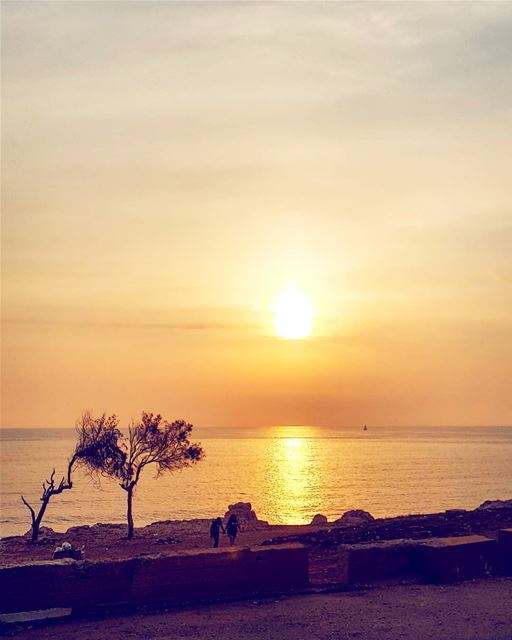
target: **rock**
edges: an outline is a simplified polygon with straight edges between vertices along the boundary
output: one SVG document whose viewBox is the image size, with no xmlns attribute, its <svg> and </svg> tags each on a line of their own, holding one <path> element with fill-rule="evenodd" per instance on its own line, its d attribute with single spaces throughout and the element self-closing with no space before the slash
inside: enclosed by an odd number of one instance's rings
<svg viewBox="0 0 512 640">
<path fill-rule="evenodd" d="M 74 534 L 87 532 L 90 528 L 90 526 L 88 525 L 82 525 L 78 526 L 71 527 L 65 532 L 68 534 Z"/>
<path fill-rule="evenodd" d="M 269 524 L 258 519 L 256 514 L 252 507 L 251 503 L 239 502 L 234 504 L 229 505 L 224 517 L 227 521 L 232 514 L 236 515 L 238 520 L 243 524 L 248 525 L 254 525 Z"/>
<path fill-rule="evenodd" d="M 166 536 L 168 537 L 157 539 L 154 544 L 177 544 L 181 542 L 180 540 L 171 536 Z"/>
<path fill-rule="evenodd" d="M 318 513 L 312 519 L 311 523 L 312 525 L 316 525 L 327 524 L 328 520 L 326 516 L 322 514 Z"/>
<path fill-rule="evenodd" d="M 335 521 L 336 524 L 343 526 L 359 526 L 366 525 L 373 521 L 374 517 L 368 512 L 363 510 L 351 510 L 344 513 L 340 518 Z"/>
<path fill-rule="evenodd" d="M 51 545 L 56 543 L 58 539 L 58 534 L 52 529 L 48 527 L 40 527 L 38 539 L 36 543 L 38 545 Z M 30 528 L 22 537 L 31 544 L 31 540 L 32 532 Z"/>
<path fill-rule="evenodd" d="M 482 503 L 477 509 L 478 510 L 496 509 L 505 508 L 512 508 L 512 499 L 508 500 L 488 500 Z"/>
<path fill-rule="evenodd" d="M 252 508 L 251 503 L 239 502 L 228 506 L 228 510 L 225 514 L 225 518 L 227 519 L 233 514 L 235 514 L 239 520 L 252 521 L 256 521 L 257 517 L 255 512 Z"/>
<path fill-rule="evenodd" d="M 44 538 L 53 538 L 57 535 L 55 531 L 52 529 L 48 527 L 41 526 L 39 530 L 39 539 Z M 32 533 L 32 529 L 29 529 L 24 535 L 23 537 L 31 537 Z"/>
</svg>

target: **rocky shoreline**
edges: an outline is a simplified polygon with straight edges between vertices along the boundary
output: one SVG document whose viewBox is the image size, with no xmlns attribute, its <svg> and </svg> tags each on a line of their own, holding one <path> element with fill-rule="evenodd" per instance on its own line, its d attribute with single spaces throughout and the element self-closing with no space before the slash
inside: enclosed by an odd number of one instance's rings
<svg viewBox="0 0 512 640">
<path fill-rule="evenodd" d="M 512 500 L 498 500 L 496 501 L 487 501 L 474 510 L 453 509 L 438 513 L 410 515 L 378 519 L 371 518 L 357 524 L 351 524 L 348 515 L 362 512 L 349 512 L 336 522 L 318 531 L 286 536 L 273 537 L 262 544 L 276 544 L 298 542 L 314 547 L 333 548 L 340 544 L 354 544 L 399 539 L 423 539 L 433 537 L 455 536 L 473 534 L 480 534 L 494 537 L 498 530 L 512 526 Z M 348 524 L 343 526 L 344 518 Z"/>
<path fill-rule="evenodd" d="M 272 525 L 258 519 L 249 503 L 238 503 L 229 507 L 226 515 L 236 512 L 242 525 L 242 531 L 236 543 L 241 546 L 270 545 L 299 542 L 311 548 L 313 562 L 318 562 L 320 573 L 326 573 L 320 566 L 329 564 L 329 557 L 339 544 L 353 544 L 398 539 L 417 539 L 435 537 L 465 535 L 472 533 L 494 537 L 500 528 L 512 527 L 512 500 L 484 502 L 476 510 L 453 510 L 432 514 L 423 514 L 375 519 L 367 512 L 359 510 L 347 512 L 335 522 L 327 522 L 319 513 L 314 519 L 315 524 L 303 525 Z M 91 560 L 118 559 L 159 554 L 175 553 L 187 549 L 203 549 L 211 546 L 209 535 L 210 519 L 197 519 L 186 521 L 161 521 L 136 529 L 136 536 L 131 540 L 126 540 L 126 526 L 122 524 L 101 524 L 72 527 L 62 534 L 49 528 L 42 528 L 41 538 L 38 544 L 30 544 L 28 535 L 0 539 L 0 566 L 6 566 L 27 562 L 52 559 L 55 548 L 68 541 L 74 548 L 83 549 L 84 557 Z M 227 540 L 223 536 L 221 546 L 227 546 Z"/>
</svg>

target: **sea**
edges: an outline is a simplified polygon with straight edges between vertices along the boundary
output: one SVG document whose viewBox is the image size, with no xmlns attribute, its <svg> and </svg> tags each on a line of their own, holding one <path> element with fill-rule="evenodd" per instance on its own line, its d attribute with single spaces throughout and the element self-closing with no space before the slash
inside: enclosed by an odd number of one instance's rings
<svg viewBox="0 0 512 640">
<path fill-rule="evenodd" d="M 135 494 L 134 513 L 136 527 L 160 520 L 206 518 L 223 515 L 229 504 L 241 501 L 251 503 L 259 518 L 275 523 L 306 524 L 319 512 L 334 520 L 350 509 L 365 509 L 376 517 L 435 512 L 453 508 L 473 509 L 487 499 L 512 499 L 512 427 L 372 427 L 336 428 L 305 426 L 277 426 L 254 428 L 197 428 L 193 439 L 201 442 L 206 454 L 204 460 L 191 468 L 155 477 L 155 469 L 145 469 Z M 21 495 L 38 506 L 41 484 L 56 468 L 56 478 L 61 476 L 74 446 L 74 429 L 1 429 L 0 434 L 0 537 L 22 534 L 31 526 L 29 512 L 21 501 Z M 103 478 L 98 482 L 79 470 L 75 473 L 73 489 L 56 496 L 50 504 L 43 524 L 60 532 L 77 525 L 125 522 L 126 494 L 115 481 Z"/>
</svg>

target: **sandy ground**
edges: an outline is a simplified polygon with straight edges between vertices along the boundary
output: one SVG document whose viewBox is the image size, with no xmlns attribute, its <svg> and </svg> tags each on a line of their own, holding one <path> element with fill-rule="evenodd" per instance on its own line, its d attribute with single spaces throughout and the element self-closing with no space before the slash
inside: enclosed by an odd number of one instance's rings
<svg viewBox="0 0 512 640">
<path fill-rule="evenodd" d="M 512 636 L 512 577 L 442 586 L 422 585 L 387 586 L 365 591 L 299 596 L 270 600 L 258 600 L 164 612 L 127 615 L 54 624 L 50 626 L 23 630 L 16 636 L 17 640 L 102 640 L 111 639 L 178 640 L 191 638 L 225 640 L 236 638 L 250 639 L 301 640 L 307 639 L 324 640 L 364 639 L 371 640 L 510 640 Z"/>
</svg>

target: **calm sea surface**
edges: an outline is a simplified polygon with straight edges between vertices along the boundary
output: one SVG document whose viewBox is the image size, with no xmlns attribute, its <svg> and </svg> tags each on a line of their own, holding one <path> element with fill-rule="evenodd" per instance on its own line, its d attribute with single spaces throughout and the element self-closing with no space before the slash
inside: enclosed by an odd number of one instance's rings
<svg viewBox="0 0 512 640">
<path fill-rule="evenodd" d="M 205 447 L 206 459 L 195 467 L 155 479 L 152 469 L 146 469 L 136 493 L 135 504 L 136 527 L 163 519 L 185 519 L 223 515 L 228 504 L 238 501 L 251 501 L 259 517 L 274 523 L 307 523 L 315 513 L 322 513 L 332 519 L 353 508 L 362 508 L 377 516 L 432 512 L 452 508 L 474 508 L 487 499 L 512 499 L 512 427 L 371 428 L 367 433 L 359 429 L 336 429 L 309 427 L 269 427 L 257 429 L 195 429 L 195 436 Z M 20 494 L 38 504 L 40 482 L 50 475 L 53 466 L 61 474 L 74 445 L 74 431 L 55 429 L 2 429 L 0 434 L 1 484 L 0 536 L 24 533 L 29 527 L 29 513 L 20 500 Z M 73 489 L 55 497 L 49 506 L 44 524 L 60 531 L 74 525 L 124 521 L 126 495 L 114 481 L 102 480 L 99 487 L 78 471 Z"/>
</svg>

